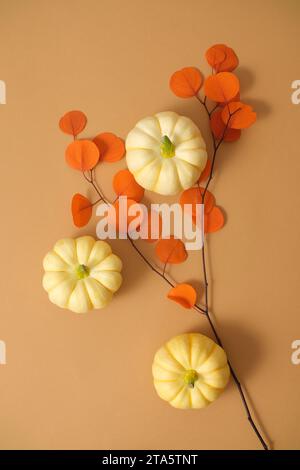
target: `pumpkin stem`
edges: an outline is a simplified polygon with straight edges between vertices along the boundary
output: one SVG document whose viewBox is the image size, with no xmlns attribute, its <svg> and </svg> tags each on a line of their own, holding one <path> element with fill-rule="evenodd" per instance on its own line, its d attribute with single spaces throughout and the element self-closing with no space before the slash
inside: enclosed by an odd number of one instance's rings
<svg viewBox="0 0 300 470">
<path fill-rule="evenodd" d="M 76 271 L 76 272 L 78 279 L 82 279 L 88 276 L 89 274 L 89 269 L 86 265 L 82 264 L 81 264 L 77 266 Z"/>
<path fill-rule="evenodd" d="M 175 156 L 175 147 L 167 135 L 164 135 L 161 140 L 160 149 L 162 157 L 167 158 L 171 158 Z"/>
<path fill-rule="evenodd" d="M 184 376 L 184 381 L 190 388 L 194 388 L 194 385 L 198 378 L 198 373 L 194 370 L 187 370 Z"/>
</svg>

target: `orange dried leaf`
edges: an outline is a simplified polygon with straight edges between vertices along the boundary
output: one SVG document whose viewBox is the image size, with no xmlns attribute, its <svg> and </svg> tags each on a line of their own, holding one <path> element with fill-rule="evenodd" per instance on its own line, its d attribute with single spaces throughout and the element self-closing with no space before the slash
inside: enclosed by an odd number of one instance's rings
<svg viewBox="0 0 300 470">
<path fill-rule="evenodd" d="M 214 45 L 207 50 L 205 54 L 206 59 L 209 65 L 215 69 L 216 69 L 217 65 L 221 63 L 225 60 L 226 56 L 225 51 L 217 45 Z"/>
<path fill-rule="evenodd" d="M 177 71 L 171 76 L 169 85 L 171 89 L 176 96 L 183 98 L 189 98 L 195 96 L 199 91 L 202 85 L 202 81 L 203 81 L 201 73 L 197 68 L 193 67 L 186 67 Z"/>
<path fill-rule="evenodd" d="M 73 196 L 71 204 L 71 208 L 74 225 L 77 227 L 82 227 L 86 225 L 89 221 L 92 215 L 92 205 L 88 198 L 78 193 Z"/>
<path fill-rule="evenodd" d="M 233 49 L 223 44 L 216 44 L 209 49 L 206 53 L 206 58 L 208 62 L 217 72 L 232 71 L 238 66 L 239 62 L 238 58 Z"/>
<path fill-rule="evenodd" d="M 252 107 L 241 102 L 232 102 L 225 106 L 222 112 L 222 118 L 225 123 L 229 121 L 228 126 L 232 129 L 242 129 L 250 127 L 256 120 L 256 113 L 254 112 Z"/>
<path fill-rule="evenodd" d="M 236 101 L 240 101 L 240 92 L 239 92 L 230 100 L 229 101 L 229 102 Z M 227 102 L 222 102 L 224 103 L 218 103 L 220 107 L 223 107 L 227 105 Z"/>
<path fill-rule="evenodd" d="M 228 128 L 226 130 L 226 126 L 222 118 L 222 109 L 218 109 L 211 115 L 210 122 L 210 126 L 215 138 L 219 140 L 223 138 L 225 142 L 231 142 L 235 141 L 239 139 L 241 135 L 241 130 Z"/>
<path fill-rule="evenodd" d="M 207 159 L 206 165 L 200 176 L 198 180 L 198 183 L 204 182 L 209 178 L 211 170 L 211 160 L 209 159 Z"/>
<path fill-rule="evenodd" d="M 143 198 L 144 194 L 144 189 L 137 183 L 132 174 L 129 170 L 125 169 L 126 170 L 121 170 L 117 172 L 113 179 L 113 186 L 115 193 L 119 196 L 123 195 L 138 202 Z"/>
<path fill-rule="evenodd" d="M 195 289 L 189 284 L 183 283 L 179 284 L 170 290 L 167 296 L 169 299 L 174 301 L 181 305 L 183 307 L 189 309 L 193 308 L 196 302 L 197 296 Z"/>
<path fill-rule="evenodd" d="M 83 112 L 79 111 L 70 111 L 65 114 L 62 117 L 59 122 L 59 126 L 62 131 L 63 132 L 70 135 L 76 136 L 81 132 L 83 131 L 86 126 L 87 121 L 87 117 L 86 116 Z"/>
<path fill-rule="evenodd" d="M 229 102 L 232 98 L 236 96 L 240 89 L 239 79 L 233 73 L 227 72 L 221 72 L 214 75 L 207 77 L 205 81 L 204 86 L 205 95 L 210 99 L 216 102 Z"/>
<path fill-rule="evenodd" d="M 212 210 L 212 211 L 207 214 L 204 215 L 204 232 L 207 233 L 215 232 L 219 230 L 223 227 L 225 222 L 223 213 L 219 207 L 218 206 L 214 206 Z"/>
<path fill-rule="evenodd" d="M 204 187 L 194 187 L 196 188 L 191 188 L 184 191 L 181 195 L 179 201 L 182 206 L 186 204 L 192 204 L 192 215 L 195 216 L 196 214 L 196 204 L 203 204 L 202 198 L 204 193 Z M 212 193 L 207 190 L 204 199 L 204 212 L 207 213 L 211 211 L 215 204 L 215 199 Z"/>
<path fill-rule="evenodd" d="M 97 146 L 100 153 L 100 160 L 103 161 L 112 163 L 120 160 L 124 157 L 125 153 L 125 145 L 123 140 L 119 137 L 114 134 L 109 132 L 105 132 L 98 135 L 92 140 Z"/>
<path fill-rule="evenodd" d="M 65 155 L 66 161 L 71 168 L 83 171 L 91 170 L 93 168 L 97 165 L 99 158 L 99 152 L 97 147 L 92 141 L 88 140 L 76 140 L 68 145 Z"/>
<path fill-rule="evenodd" d="M 187 258 L 187 252 L 184 243 L 179 239 L 177 239 L 173 236 L 171 236 L 170 239 L 161 239 L 156 243 L 155 253 L 158 258 L 162 263 L 167 264 L 167 263 L 174 264 L 178 264 L 184 262 Z"/>
</svg>

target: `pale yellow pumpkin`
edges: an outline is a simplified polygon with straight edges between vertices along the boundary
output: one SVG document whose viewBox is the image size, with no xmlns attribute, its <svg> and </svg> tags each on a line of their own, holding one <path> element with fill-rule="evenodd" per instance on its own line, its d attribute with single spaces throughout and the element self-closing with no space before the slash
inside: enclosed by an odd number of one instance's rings
<svg viewBox="0 0 300 470">
<path fill-rule="evenodd" d="M 155 353 L 152 369 L 155 389 L 160 397 L 164 400 L 168 401 L 173 407 L 182 409 L 199 408 L 205 407 L 218 398 L 226 386 L 230 376 L 230 372 L 225 351 L 211 339 L 204 335 L 197 333 L 190 333 L 174 337 Z"/>
<path fill-rule="evenodd" d="M 207 162 L 206 146 L 200 131 L 193 121 L 187 117 L 181 116 L 174 112 L 162 112 L 152 116 L 141 119 L 129 133 L 126 140 L 126 159 L 128 168 L 138 183 L 144 188 L 163 195 L 173 195 L 191 187 L 196 183 Z"/>
<path fill-rule="evenodd" d="M 112 253 L 110 245 L 106 241 L 96 240 L 90 236 L 85 236 L 74 239 L 70 238 L 61 239 L 57 242 L 52 250 L 45 257 L 43 261 L 43 265 L 45 272 L 43 279 L 43 287 L 47 291 L 50 301 L 60 307 L 65 308 L 77 313 L 84 313 L 94 308 L 97 309 L 105 307 L 111 300 L 114 294 L 119 288 L 122 282 L 122 277 L 120 273 L 122 268 L 122 263 L 119 257 Z"/>
</svg>

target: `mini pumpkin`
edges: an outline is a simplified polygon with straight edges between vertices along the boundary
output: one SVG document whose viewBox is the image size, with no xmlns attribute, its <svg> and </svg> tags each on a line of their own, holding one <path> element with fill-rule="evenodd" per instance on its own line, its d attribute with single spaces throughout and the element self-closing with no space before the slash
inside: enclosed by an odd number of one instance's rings
<svg viewBox="0 0 300 470">
<path fill-rule="evenodd" d="M 114 294 L 119 288 L 122 282 L 122 277 L 120 273 L 122 268 L 122 263 L 119 257 L 112 253 L 110 245 L 106 241 L 96 240 L 90 236 L 85 236 L 74 239 L 70 238 L 65 238 L 58 241 L 50 252 L 45 257 L 43 261 L 43 265 L 45 272 L 43 279 L 43 287 L 47 291 L 50 301 L 62 308 L 66 308 L 77 313 L 84 313 L 94 308 L 97 309 L 105 307 L 111 300 Z"/>
<path fill-rule="evenodd" d="M 218 398 L 228 383 L 230 372 L 225 351 L 211 339 L 204 335 L 197 333 L 190 333 L 174 337 L 161 348 L 155 354 L 152 370 L 155 388 L 159 396 L 164 400 L 168 401 L 173 407 L 182 409 L 201 408 L 205 407 Z"/>
<path fill-rule="evenodd" d="M 126 140 L 126 158 L 128 167 L 137 182 L 144 188 L 163 195 L 173 195 L 191 187 L 196 183 L 205 167 L 207 159 L 206 146 L 200 131 L 193 121 L 187 117 L 181 116 L 174 112 L 163 112 L 141 119 L 129 133 Z"/>
</svg>

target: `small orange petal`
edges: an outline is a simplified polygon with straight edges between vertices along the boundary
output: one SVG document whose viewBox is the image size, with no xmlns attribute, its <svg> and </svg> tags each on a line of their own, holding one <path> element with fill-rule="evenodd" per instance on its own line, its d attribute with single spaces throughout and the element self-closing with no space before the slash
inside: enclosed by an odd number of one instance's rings
<svg viewBox="0 0 300 470">
<path fill-rule="evenodd" d="M 99 152 L 97 147 L 92 141 L 88 140 L 76 140 L 68 145 L 65 155 L 67 164 L 72 168 L 82 171 L 86 171 L 92 169 L 97 165 L 99 158 Z"/>
<path fill-rule="evenodd" d="M 237 95 L 240 89 L 239 79 L 233 73 L 229 72 L 221 72 L 216 74 L 208 76 L 205 81 L 204 86 L 205 95 L 213 101 L 218 102 L 228 102 Z"/>
<path fill-rule="evenodd" d="M 196 204 L 202 204 L 202 199 L 204 192 L 205 188 L 201 187 L 194 187 L 196 188 L 191 188 L 184 191 L 181 195 L 179 201 L 182 206 L 186 204 L 192 204 L 192 215 L 196 215 Z M 210 212 L 215 204 L 215 198 L 210 191 L 206 191 L 204 199 L 204 212 L 206 213 Z"/>
<path fill-rule="evenodd" d="M 229 47 L 224 44 L 216 44 L 209 49 L 206 53 L 206 58 L 208 62 L 217 72 L 232 71 L 238 66 L 239 62 L 238 58 L 236 54 L 233 49 Z"/>
<path fill-rule="evenodd" d="M 73 218 L 74 225 L 77 227 L 82 227 L 86 225 L 89 221 L 92 215 L 92 205 L 88 198 L 78 193 L 73 196 L 71 205 L 71 209 Z"/>
<path fill-rule="evenodd" d="M 155 253 L 156 255 L 162 263 L 177 264 L 184 262 L 187 258 L 188 255 L 183 242 L 179 239 L 176 239 L 173 235 L 168 239 L 160 239 L 157 243 L 155 249 Z"/>
<path fill-rule="evenodd" d="M 223 108 L 221 116 L 224 123 L 228 122 L 228 126 L 232 129 L 244 129 L 250 127 L 256 120 L 256 114 L 250 105 L 247 105 L 241 102 L 230 102 Z"/>
<path fill-rule="evenodd" d="M 171 289 L 167 295 L 168 298 L 176 302 L 185 308 L 190 309 L 195 305 L 197 297 L 197 295 L 195 289 L 189 284 L 183 283 L 177 285 Z"/>
<path fill-rule="evenodd" d="M 100 155 L 100 160 L 103 161 L 112 163 L 120 160 L 124 157 L 125 153 L 125 145 L 123 140 L 119 137 L 114 134 L 109 132 L 105 132 L 98 135 L 93 139 L 93 141 L 99 149 Z"/>
<path fill-rule="evenodd" d="M 226 126 L 222 118 L 222 114 L 223 110 L 221 107 L 221 109 L 217 109 L 211 116 L 210 121 L 210 126 L 215 138 L 218 140 L 222 139 L 222 137 L 225 142 L 233 142 L 239 139 L 241 135 L 241 130 L 237 129 L 226 128 Z"/>
<path fill-rule="evenodd" d="M 218 206 L 214 206 L 211 212 L 207 214 L 204 215 L 204 232 L 207 233 L 215 232 L 219 230 L 223 227 L 225 222 L 224 215 L 222 211 Z"/>
<path fill-rule="evenodd" d="M 170 87 L 174 94 L 179 97 L 184 98 L 189 98 L 197 95 L 202 85 L 202 81 L 203 81 L 201 73 L 197 68 L 193 67 L 186 67 L 177 71 L 171 76 L 170 81 Z"/>
<path fill-rule="evenodd" d="M 113 179 L 113 186 L 115 193 L 119 196 L 123 195 L 138 202 L 143 198 L 145 190 L 137 183 L 134 177 L 130 171 L 125 169 L 116 173 Z"/>
<path fill-rule="evenodd" d="M 79 111 L 70 111 L 63 115 L 59 122 L 59 126 L 62 131 L 63 132 L 70 135 L 76 136 L 81 132 L 83 131 L 86 126 L 87 121 L 87 117 L 86 116 L 83 112 Z"/>
</svg>

